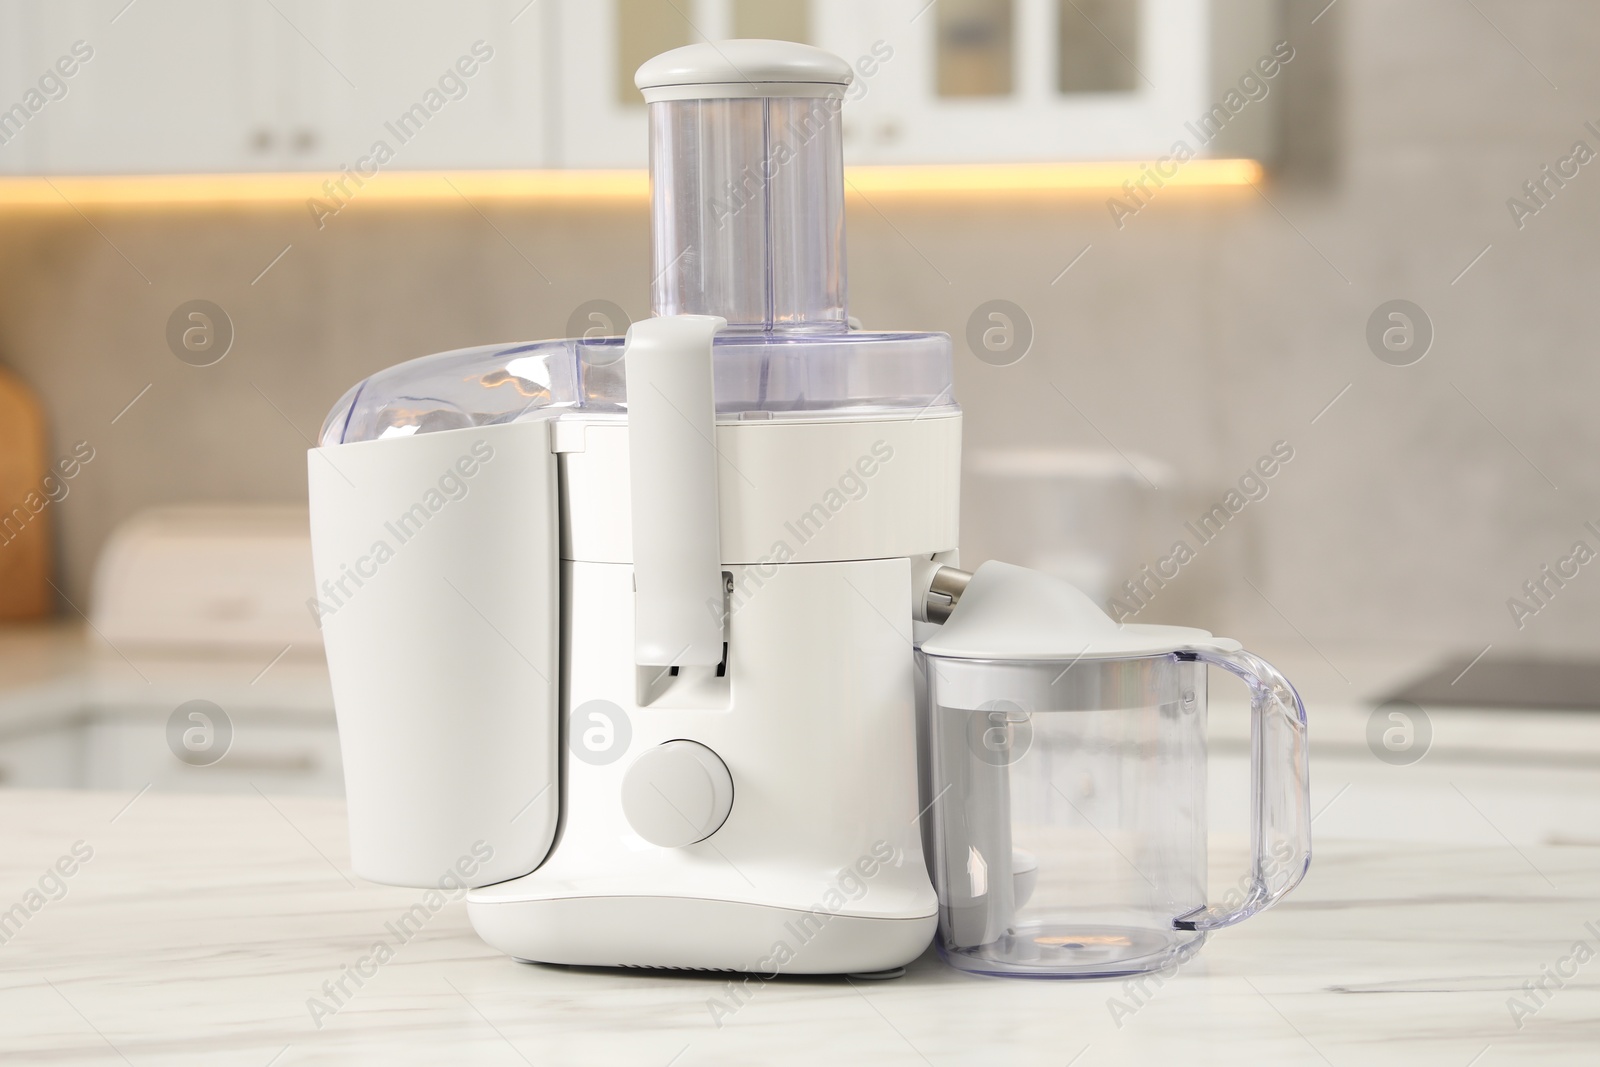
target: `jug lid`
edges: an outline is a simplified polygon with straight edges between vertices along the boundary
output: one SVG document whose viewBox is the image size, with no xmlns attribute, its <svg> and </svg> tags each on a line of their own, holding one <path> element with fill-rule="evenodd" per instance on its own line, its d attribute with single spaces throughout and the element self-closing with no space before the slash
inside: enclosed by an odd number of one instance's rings
<svg viewBox="0 0 1600 1067">
<path fill-rule="evenodd" d="M 948 619 L 937 634 L 922 643 L 922 651 L 929 656 L 984 660 L 1123 659 L 1161 655 L 1187 650 L 1238 651 L 1240 643 L 1196 628 L 1146 624 L 1119 624 L 1103 612 L 1085 593 L 1064 580 L 1033 570 L 991 560 L 978 567 Z"/>
<path fill-rule="evenodd" d="M 838 96 L 852 79 L 852 68 L 846 61 L 823 49 L 790 41 L 745 39 L 687 45 L 662 53 L 645 62 L 636 72 L 635 83 L 649 103 L 688 99 L 814 97 Z"/>
</svg>

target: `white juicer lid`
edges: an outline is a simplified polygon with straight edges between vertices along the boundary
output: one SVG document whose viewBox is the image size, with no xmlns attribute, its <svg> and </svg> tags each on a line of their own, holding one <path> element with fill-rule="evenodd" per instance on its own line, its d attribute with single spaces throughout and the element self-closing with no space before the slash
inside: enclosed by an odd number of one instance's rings
<svg viewBox="0 0 1600 1067">
<path fill-rule="evenodd" d="M 1106 615 L 1089 597 L 1070 583 L 1043 573 L 991 560 L 977 569 L 945 624 L 921 646 L 928 656 L 961 659 L 1026 661 L 1040 660 L 1127 659 L 1196 650 L 1227 652 L 1240 650 L 1239 643 L 1195 628 L 1142 624 L 1119 624 Z"/>
<path fill-rule="evenodd" d="M 838 96 L 853 78 L 849 63 L 824 49 L 787 41 L 751 39 L 694 44 L 667 51 L 646 61 L 636 72 L 635 83 L 648 103 L 676 100 L 704 99 Z"/>
</svg>

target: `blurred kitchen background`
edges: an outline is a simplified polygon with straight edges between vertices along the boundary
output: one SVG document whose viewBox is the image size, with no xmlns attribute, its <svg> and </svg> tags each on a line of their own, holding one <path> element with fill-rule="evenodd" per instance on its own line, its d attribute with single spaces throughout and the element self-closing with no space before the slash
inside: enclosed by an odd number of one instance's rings
<svg viewBox="0 0 1600 1067">
<path fill-rule="evenodd" d="M 1184 622 L 1241 638 L 1303 679 L 1319 745 L 1319 806 L 1347 779 L 1390 775 L 1328 816 L 1379 823 L 1428 773 L 1490 775 L 1508 805 L 1540 779 L 1552 790 L 1600 782 L 1600 726 L 1570 705 L 1600 704 L 1584 659 L 1600 646 L 1600 567 L 1547 580 L 1580 540 L 1600 550 L 1597 385 L 1589 296 L 1600 281 L 1600 184 L 1575 143 L 1600 151 L 1600 8 L 1583 0 L 626 0 L 4 0 L 1 10 L 0 159 L 0 409 L 7 508 L 52 477 L 55 495 L 0 552 L 7 611 L 48 617 L 0 630 L 0 772 L 9 783 L 337 791 L 337 750 L 309 597 L 304 521 L 306 451 L 340 393 L 381 367 L 443 349 L 571 334 L 650 313 L 645 126 L 631 71 L 651 54 L 707 36 L 805 39 L 849 58 L 863 75 L 846 108 L 851 313 L 870 329 L 944 329 L 956 339 L 956 394 L 966 413 L 963 562 L 999 557 L 1067 574 L 1140 621 Z M 233 749 L 215 768 L 185 767 L 162 743 L 177 708 L 194 699 L 225 708 Z M 1418 736 L 1415 761 L 1379 742 L 1395 707 Z M 1538 841 L 1570 832 L 1530 813 L 1516 831 Z M 1507 710 L 1544 686 L 1543 710 Z M 1434 685 L 1385 702 L 1430 672 Z"/>
</svg>

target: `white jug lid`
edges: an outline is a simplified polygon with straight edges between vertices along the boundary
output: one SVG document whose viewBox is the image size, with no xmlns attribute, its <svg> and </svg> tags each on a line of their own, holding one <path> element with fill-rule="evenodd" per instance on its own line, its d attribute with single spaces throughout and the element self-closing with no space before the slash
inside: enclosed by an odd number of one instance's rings
<svg viewBox="0 0 1600 1067">
<path fill-rule="evenodd" d="M 963 659 L 1008 660 L 1128 659 L 1189 650 L 1238 651 L 1240 643 L 1194 628 L 1144 624 L 1117 624 L 1079 589 L 1065 581 L 1040 572 L 992 560 L 978 567 L 949 618 L 936 635 L 923 642 L 922 651 L 929 656 Z"/>
<path fill-rule="evenodd" d="M 635 82 L 648 103 L 692 99 L 802 97 L 811 98 L 838 96 L 852 79 L 852 68 L 846 61 L 823 49 L 788 41 L 746 39 L 694 44 L 667 51 L 646 61 L 636 72 Z"/>
</svg>

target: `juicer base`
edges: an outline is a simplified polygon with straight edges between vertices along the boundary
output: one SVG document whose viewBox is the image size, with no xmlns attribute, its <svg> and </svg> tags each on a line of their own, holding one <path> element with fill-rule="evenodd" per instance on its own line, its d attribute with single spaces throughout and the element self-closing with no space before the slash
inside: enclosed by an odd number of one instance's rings
<svg viewBox="0 0 1600 1067">
<path fill-rule="evenodd" d="M 781 974 L 833 974 L 884 971 L 903 966 L 920 956 L 934 936 L 937 915 L 885 918 L 792 909 L 730 901 L 668 896 L 586 896 L 499 902 L 469 901 L 468 914 L 483 941 L 519 960 L 569 965 L 731 971 L 766 976 Z"/>
</svg>

